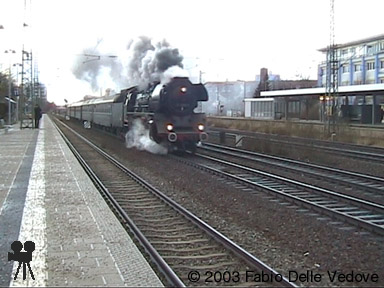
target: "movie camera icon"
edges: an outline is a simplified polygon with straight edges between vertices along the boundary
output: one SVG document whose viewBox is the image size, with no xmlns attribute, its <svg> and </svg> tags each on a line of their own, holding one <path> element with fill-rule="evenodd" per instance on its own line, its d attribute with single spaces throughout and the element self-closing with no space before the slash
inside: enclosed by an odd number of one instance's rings
<svg viewBox="0 0 384 288">
<path fill-rule="evenodd" d="M 30 266 L 30 262 L 32 261 L 32 253 L 35 249 L 35 243 L 32 241 L 28 241 L 24 242 L 24 247 L 23 245 L 20 241 L 15 241 L 11 244 L 11 248 L 14 252 L 15 253 L 8 252 L 8 261 L 15 261 L 19 262 L 19 264 L 16 273 L 15 272 L 14 280 L 16 280 L 22 263 L 23 265 L 23 280 L 27 279 L 26 278 L 26 265 L 28 266 L 29 272 L 33 280 L 35 280 L 32 270 Z M 26 252 L 20 252 L 23 248 L 23 246 Z"/>
</svg>

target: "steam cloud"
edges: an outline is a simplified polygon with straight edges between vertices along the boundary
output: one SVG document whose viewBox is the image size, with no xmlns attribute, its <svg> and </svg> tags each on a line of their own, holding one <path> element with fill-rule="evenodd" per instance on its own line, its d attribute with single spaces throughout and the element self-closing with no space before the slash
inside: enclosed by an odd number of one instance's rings
<svg viewBox="0 0 384 288">
<path fill-rule="evenodd" d="M 98 80 L 99 74 L 100 76 L 104 68 L 109 68 L 110 72 L 109 74 L 114 82 L 119 82 L 120 75 L 117 71 L 121 71 L 123 68 L 122 63 L 117 60 L 117 58 L 107 57 L 100 57 L 101 53 L 99 52 L 97 48 L 88 48 L 83 50 L 83 55 L 90 55 L 82 59 L 78 59 L 72 69 L 72 73 L 76 76 L 77 79 L 83 80 L 89 83 L 94 91 L 99 89 Z"/>
<path fill-rule="evenodd" d="M 134 147 L 140 150 L 145 150 L 150 152 L 154 154 L 167 154 L 168 150 L 167 148 L 160 145 L 150 139 L 149 134 L 149 130 L 145 128 L 143 124 L 139 118 L 133 121 L 133 125 L 126 135 L 126 148 L 130 148 Z"/>
<path fill-rule="evenodd" d="M 189 76 L 182 66 L 183 57 L 176 48 L 172 48 L 166 39 L 154 44 L 150 37 L 142 36 L 137 39 L 130 40 L 122 56 L 111 53 L 102 53 L 97 47 L 84 49 L 81 55 L 94 55 L 90 56 L 78 57 L 77 61 L 73 66 L 72 71 L 76 78 L 87 82 L 91 85 L 92 90 L 96 91 L 101 87 L 100 83 L 107 76 L 111 78 L 116 90 L 136 85 L 143 89 L 153 82 L 158 81 L 165 83 L 172 77 L 179 76 Z"/>
</svg>

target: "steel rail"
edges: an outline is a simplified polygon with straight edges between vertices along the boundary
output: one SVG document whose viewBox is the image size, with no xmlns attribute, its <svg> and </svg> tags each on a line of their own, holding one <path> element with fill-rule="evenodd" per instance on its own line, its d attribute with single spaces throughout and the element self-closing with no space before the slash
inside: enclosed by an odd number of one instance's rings
<svg viewBox="0 0 384 288">
<path fill-rule="evenodd" d="M 358 186 L 362 187 L 366 189 L 377 191 L 384 192 L 384 178 L 359 173 L 355 172 L 338 169 L 309 163 L 302 162 L 295 160 L 249 151 L 226 146 L 215 144 L 209 143 L 205 143 L 198 148 L 205 149 L 211 151 L 223 153 L 223 151 L 229 155 L 244 158 L 242 159 L 254 160 L 271 165 L 282 167 L 302 172 L 313 175 L 335 179 L 339 182 L 343 182 L 350 185 Z M 383 185 L 382 189 L 369 186 L 368 187 L 361 183 L 351 182 L 346 179 L 341 179 L 334 176 L 336 173 L 343 176 L 348 177 L 356 178 L 362 181 L 368 181 L 377 182 Z M 311 171 L 299 169 L 285 164 L 286 163 L 291 164 L 297 167 L 297 166 L 309 169 L 315 169 L 323 171 L 330 173 L 330 175 L 318 175 Z M 276 161 L 282 163 L 272 163 L 268 160 Z M 258 157 L 261 159 L 249 158 L 251 157 Z"/>
<path fill-rule="evenodd" d="M 116 209 L 127 225 L 139 242 L 144 248 L 151 258 L 161 271 L 172 286 L 179 287 L 186 287 L 184 283 L 180 279 L 174 272 L 151 244 L 145 236 L 135 224 L 133 221 L 120 205 L 117 202 L 92 169 L 86 162 L 69 140 L 57 126 L 54 122 L 54 125 L 59 132 L 70 149 L 78 160 L 80 164 L 84 169 L 91 179 L 102 193 L 112 205 Z M 71 129 L 75 134 L 80 137 L 89 144 L 90 142 L 82 136 L 78 134 Z M 69 129 L 70 129 L 67 125 L 63 124 Z M 92 146 L 98 148 L 97 146 Z"/>
<path fill-rule="evenodd" d="M 280 144 L 282 143 L 287 145 L 298 146 L 309 148 L 317 148 L 320 150 L 324 150 L 341 155 L 348 156 L 353 156 L 360 159 L 365 160 L 380 162 L 384 161 L 384 149 L 380 148 L 373 147 L 368 149 L 376 151 L 380 151 L 380 153 L 375 152 L 363 151 L 359 151 L 362 147 L 366 148 L 365 146 L 338 142 L 330 142 L 321 140 L 304 138 L 295 137 L 292 139 L 284 140 L 282 139 L 287 139 L 287 136 L 279 135 L 279 138 L 283 138 L 277 140 L 275 136 L 260 135 L 256 135 L 252 132 L 243 131 L 227 130 L 226 134 L 233 136 L 238 135 L 259 140 L 258 137 L 263 139 L 266 141 L 275 142 Z M 224 129 L 217 129 L 217 128 L 213 131 L 209 133 L 218 134 Z M 298 144 L 297 139 L 299 139 L 303 142 L 299 143 Z M 340 147 L 330 147 L 329 144 Z M 268 139 L 264 139 L 268 137 Z M 310 143 L 303 143 L 308 142 Z"/>
<path fill-rule="evenodd" d="M 139 182 L 144 186 L 151 191 L 166 203 L 176 210 L 193 223 L 223 245 L 228 249 L 248 263 L 251 266 L 274 275 L 282 275 L 251 254 L 227 237 L 203 221 L 166 195 L 138 175 L 129 170 L 121 163 L 81 135 L 76 132 L 73 132 L 79 137 L 86 142 L 115 165 L 126 173 L 131 177 Z M 298 287 L 283 276 L 281 282 L 278 282 L 278 285 L 282 285 L 288 287 Z"/>
<path fill-rule="evenodd" d="M 217 174 L 226 176 L 235 180 L 270 191 L 283 197 L 303 204 L 308 207 L 313 208 L 315 207 L 318 211 L 322 211 L 329 215 L 336 215 L 341 219 L 359 226 L 384 236 L 384 228 L 379 225 L 372 223 L 333 209 L 312 202 L 290 194 L 244 178 L 201 164 L 195 164 L 202 167 Z M 204 155 L 196 153 L 195 155 L 211 161 L 249 172 L 254 173 L 277 180 L 277 181 L 284 182 L 300 187 L 316 191 L 336 199 L 341 199 L 351 204 L 356 204 L 357 203 L 366 208 L 383 213 L 384 209 L 384 206 L 341 194 L 300 182 L 254 169 Z"/>
</svg>

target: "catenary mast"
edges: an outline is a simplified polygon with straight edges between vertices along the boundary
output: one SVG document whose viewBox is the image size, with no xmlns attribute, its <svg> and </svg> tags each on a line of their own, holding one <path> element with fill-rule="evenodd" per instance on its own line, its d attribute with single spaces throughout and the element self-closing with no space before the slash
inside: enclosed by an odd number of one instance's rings
<svg viewBox="0 0 384 288">
<path fill-rule="evenodd" d="M 335 43 L 335 17 L 334 0 L 330 0 L 330 41 L 327 54 L 327 63 L 326 86 L 326 97 L 325 102 L 326 108 L 324 112 L 326 113 L 325 123 L 327 123 L 328 133 L 333 134 L 336 132 L 337 103 L 338 89 L 338 73 L 339 69 L 337 45 Z"/>
</svg>

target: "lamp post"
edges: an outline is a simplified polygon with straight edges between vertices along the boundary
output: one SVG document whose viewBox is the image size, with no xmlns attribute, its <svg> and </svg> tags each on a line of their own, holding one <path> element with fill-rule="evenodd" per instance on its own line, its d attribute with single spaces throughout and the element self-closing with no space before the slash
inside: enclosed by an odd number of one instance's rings
<svg viewBox="0 0 384 288">
<path fill-rule="evenodd" d="M 11 125 L 11 111 L 12 113 L 11 104 L 11 86 L 12 82 L 11 65 L 11 61 L 9 58 L 9 71 L 8 88 L 8 125 Z M 15 50 L 9 49 L 10 50 L 5 50 L 4 54 L 5 53 L 11 53 L 15 54 L 16 52 Z"/>
<path fill-rule="evenodd" d="M 21 72 L 19 72 L 19 67 L 22 67 L 22 64 L 20 63 L 16 63 L 11 66 L 16 67 L 16 83 L 18 86 L 19 82 L 19 74 L 21 74 Z"/>
<path fill-rule="evenodd" d="M 19 105 L 20 95 L 19 78 L 19 71 L 18 67 L 22 67 L 22 64 L 18 63 L 16 63 L 12 65 L 14 66 L 12 67 L 16 67 L 16 79 L 17 93 L 15 93 L 16 99 L 16 122 L 20 121 L 19 120 Z"/>
</svg>

